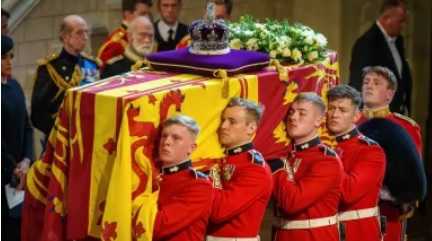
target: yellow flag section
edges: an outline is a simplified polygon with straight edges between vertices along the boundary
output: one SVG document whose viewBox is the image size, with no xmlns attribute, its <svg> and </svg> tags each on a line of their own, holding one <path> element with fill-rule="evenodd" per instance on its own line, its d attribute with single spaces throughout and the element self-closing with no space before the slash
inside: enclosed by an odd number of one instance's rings
<svg viewBox="0 0 432 241">
<path fill-rule="evenodd" d="M 88 234 L 94 237 L 99 237 L 101 232 L 102 218 L 105 207 L 107 190 L 112 170 L 116 157 L 116 150 L 119 121 L 117 115 L 118 110 L 121 114 L 122 109 L 117 104 L 117 100 L 114 96 L 96 95 L 95 100 L 94 129 L 93 147 L 90 179 L 89 208 Z"/>
<path fill-rule="evenodd" d="M 229 92 L 227 98 L 221 98 L 223 83 L 221 79 L 210 79 L 193 75 L 182 74 L 150 82 L 133 87 L 135 95 L 127 95 L 132 87 L 115 89 L 111 91 L 109 95 L 122 96 L 123 111 L 118 139 L 116 155 L 113 165 L 108 187 L 105 206 L 101 228 L 101 239 L 107 241 L 152 240 L 153 227 L 157 206 L 157 192 L 152 193 L 152 172 L 150 159 L 153 155 L 153 149 L 158 147 L 155 138 L 160 124 L 168 118 L 179 113 L 190 116 L 196 120 L 200 126 L 201 131 L 197 140 L 198 148 L 192 155 L 192 161 L 198 161 L 223 157 L 223 152 L 217 140 L 217 129 L 219 125 L 221 113 L 231 97 L 240 96 L 254 101 L 258 101 L 258 77 L 254 75 L 245 75 L 228 78 Z M 103 139 L 116 134 L 108 130 Z M 102 94 L 107 95 L 108 91 Z"/>
<path fill-rule="evenodd" d="M 117 146 L 117 154 L 113 166 L 107 194 L 105 209 L 102 222 L 102 226 L 101 239 L 105 241 L 123 240 L 125 241 L 132 240 L 145 240 L 152 241 L 153 226 L 157 208 L 157 193 L 152 193 L 152 167 L 149 159 L 142 155 L 133 156 L 140 165 L 141 170 L 145 173 L 146 178 L 140 181 L 145 182 L 145 190 L 138 199 L 132 200 L 132 185 L 133 181 L 132 174 L 131 146 L 134 139 L 130 136 L 128 121 L 123 121 L 121 125 L 119 136 L 119 142 Z M 132 216 L 139 215 L 140 221 L 135 224 L 140 228 L 140 232 L 136 232 L 132 224 Z"/>
</svg>

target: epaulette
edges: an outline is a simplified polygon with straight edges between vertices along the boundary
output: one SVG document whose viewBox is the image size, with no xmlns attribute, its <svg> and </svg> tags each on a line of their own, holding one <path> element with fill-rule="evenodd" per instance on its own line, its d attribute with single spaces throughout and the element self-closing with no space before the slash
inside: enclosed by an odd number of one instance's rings
<svg viewBox="0 0 432 241">
<path fill-rule="evenodd" d="M 373 145 L 378 145 L 378 143 L 372 139 L 363 135 L 359 135 L 359 138 L 360 142 L 364 143 L 370 146 Z"/>
<path fill-rule="evenodd" d="M 123 59 L 125 57 L 122 55 L 118 55 L 116 56 L 115 56 L 111 58 L 106 61 L 107 64 L 112 64 Z"/>
<path fill-rule="evenodd" d="M 402 119 L 408 122 L 412 125 L 416 127 L 418 127 L 418 126 L 417 122 L 409 117 L 396 112 L 392 113 L 394 114 L 394 116 L 400 119 Z"/>
<path fill-rule="evenodd" d="M 192 168 L 190 169 L 192 174 L 194 175 L 195 179 L 198 179 L 209 180 L 208 174 L 207 176 L 205 173 L 204 173 L 196 170 Z"/>
<path fill-rule="evenodd" d="M 111 38 L 110 40 L 116 42 L 120 41 L 126 34 L 124 31 L 118 30 L 118 31 L 114 33 L 114 34 Z"/>
<path fill-rule="evenodd" d="M 268 163 L 271 169 L 272 173 L 275 173 L 280 170 L 284 169 L 285 165 L 285 164 L 284 160 L 280 159 L 272 159 L 274 160 L 269 160 Z"/>
<path fill-rule="evenodd" d="M 40 66 L 45 65 L 50 62 L 58 58 L 59 57 L 59 53 L 53 53 L 41 59 L 37 60 L 37 65 Z"/>
<path fill-rule="evenodd" d="M 248 151 L 251 156 L 251 159 L 252 163 L 263 166 L 265 163 L 264 157 L 263 157 L 261 153 L 256 150 L 252 149 Z"/>
<path fill-rule="evenodd" d="M 334 150 L 327 146 L 323 144 L 320 144 L 319 146 L 319 150 L 321 150 L 324 154 L 325 155 L 330 156 L 337 157 L 337 153 Z"/>
</svg>

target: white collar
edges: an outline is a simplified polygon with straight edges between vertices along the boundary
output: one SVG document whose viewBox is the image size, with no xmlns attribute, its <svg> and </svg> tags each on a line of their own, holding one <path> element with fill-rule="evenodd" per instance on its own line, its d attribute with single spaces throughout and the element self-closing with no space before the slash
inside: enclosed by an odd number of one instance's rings
<svg viewBox="0 0 432 241">
<path fill-rule="evenodd" d="M 159 29 L 160 30 L 164 32 L 168 32 L 169 29 L 172 29 L 174 32 L 175 33 L 177 29 L 178 25 L 178 21 L 177 21 L 172 25 L 170 25 L 165 22 L 161 19 L 160 19 L 158 23 Z"/>
<path fill-rule="evenodd" d="M 168 41 L 169 37 L 169 30 L 172 29 L 173 31 L 173 36 L 171 36 L 175 39 L 177 29 L 178 25 L 178 22 L 177 22 L 173 25 L 169 25 L 161 19 L 158 22 L 158 30 L 161 36 L 164 41 Z"/>
<path fill-rule="evenodd" d="M 387 41 L 388 42 L 395 43 L 396 39 L 396 37 L 390 37 L 387 33 L 383 27 L 379 22 L 377 19 L 376 23 L 379 29 L 380 29 L 384 36 Z"/>
</svg>

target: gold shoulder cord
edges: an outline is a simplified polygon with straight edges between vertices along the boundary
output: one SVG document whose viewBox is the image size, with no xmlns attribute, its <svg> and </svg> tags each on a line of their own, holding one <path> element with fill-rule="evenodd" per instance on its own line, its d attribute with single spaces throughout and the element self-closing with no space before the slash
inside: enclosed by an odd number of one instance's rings
<svg viewBox="0 0 432 241">
<path fill-rule="evenodd" d="M 131 71 L 136 71 L 140 69 L 144 66 L 148 66 L 148 62 L 145 58 L 144 60 L 139 60 L 135 62 L 136 63 L 131 66 Z"/>
<path fill-rule="evenodd" d="M 73 87 L 78 86 L 81 80 L 81 72 L 80 68 L 76 65 L 73 73 L 70 82 L 67 82 L 55 69 L 51 64 L 47 63 L 46 66 L 47 66 L 47 70 L 50 76 L 55 84 L 59 89 L 52 101 L 54 101 L 66 90 Z"/>
</svg>

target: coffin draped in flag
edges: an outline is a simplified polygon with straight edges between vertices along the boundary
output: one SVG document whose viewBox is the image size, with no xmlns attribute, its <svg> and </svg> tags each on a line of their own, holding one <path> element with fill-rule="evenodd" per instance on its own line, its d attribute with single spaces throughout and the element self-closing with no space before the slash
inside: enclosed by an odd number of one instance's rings
<svg viewBox="0 0 432 241">
<path fill-rule="evenodd" d="M 179 74 L 150 70 L 132 72 L 89 85 L 69 90 L 61 107 L 45 153 L 32 167 L 27 178 L 28 193 L 24 207 L 23 240 L 78 240 L 91 237 L 112 241 L 117 240 L 151 240 L 153 220 L 156 212 L 157 193 L 152 192 L 152 177 L 156 175 L 155 151 L 160 123 L 171 116 L 180 112 L 196 119 L 202 129 L 197 141 L 199 146 L 192 156 L 195 167 L 207 170 L 223 156 L 223 151 L 218 142 L 216 131 L 220 121 L 219 116 L 231 97 L 238 96 L 262 103 L 265 107 L 264 117 L 254 141 L 256 148 L 261 151 L 266 159 L 281 157 L 287 152 L 290 141 L 286 136 L 283 119 L 290 104 L 299 92 L 313 91 L 323 96 L 330 87 L 338 83 L 338 65 L 335 54 L 331 54 L 326 60 L 316 64 L 284 67 L 288 77 L 288 81 L 281 81 L 278 73 L 273 67 L 259 72 L 227 76 L 227 80 L 191 74 Z M 228 96 L 221 97 L 225 84 L 229 85 Z M 330 140 L 324 127 L 321 133 L 324 139 Z"/>
</svg>

